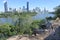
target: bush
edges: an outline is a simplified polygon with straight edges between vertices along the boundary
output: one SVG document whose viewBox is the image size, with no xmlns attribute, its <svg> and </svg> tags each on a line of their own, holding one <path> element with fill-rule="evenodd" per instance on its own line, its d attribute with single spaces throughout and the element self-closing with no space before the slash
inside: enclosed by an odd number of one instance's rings
<svg viewBox="0 0 60 40">
<path fill-rule="evenodd" d="M 2 24 L 4 25 L 0 25 L 0 38 L 7 37 L 9 37 L 13 35 L 16 35 L 17 32 L 16 32 L 14 28 L 15 28 L 15 26 L 8 24 Z"/>
</svg>

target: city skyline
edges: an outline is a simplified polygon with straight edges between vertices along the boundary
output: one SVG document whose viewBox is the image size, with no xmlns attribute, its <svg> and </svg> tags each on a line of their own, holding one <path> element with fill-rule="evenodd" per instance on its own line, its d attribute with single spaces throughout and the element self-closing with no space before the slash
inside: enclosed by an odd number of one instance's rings
<svg viewBox="0 0 60 40">
<path fill-rule="evenodd" d="M 45 8 L 50 11 L 53 11 L 53 8 L 59 5 L 60 5 L 60 0 L 37 0 L 39 1 L 35 0 L 28 0 L 29 2 L 29 8 L 30 10 L 36 7 L 38 7 L 42 10 Z M 9 7 L 13 8 L 17 8 L 21 7 L 21 9 L 24 5 L 26 8 L 26 4 L 27 0 L 7 0 L 8 7 L 11 8 Z M 3 4 L 4 6 L 3 1 L 5 0 L 0 0 L 0 11 L 4 11 L 4 7 Z"/>
</svg>

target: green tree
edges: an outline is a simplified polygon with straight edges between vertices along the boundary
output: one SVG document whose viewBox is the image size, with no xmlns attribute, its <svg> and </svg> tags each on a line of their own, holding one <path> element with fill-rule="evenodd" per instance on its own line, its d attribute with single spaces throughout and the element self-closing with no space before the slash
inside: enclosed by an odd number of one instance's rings
<svg viewBox="0 0 60 40">
<path fill-rule="evenodd" d="M 55 15 L 55 16 L 60 18 L 60 5 L 54 8 L 55 9 L 55 13 L 54 11 Z"/>
<path fill-rule="evenodd" d="M 19 34 L 28 33 L 28 35 L 31 31 L 30 30 L 30 24 L 31 24 L 33 20 L 32 21 L 32 16 L 33 16 L 37 13 L 33 12 L 24 12 L 20 13 L 18 16 L 17 14 L 18 18 L 15 25 L 16 25 L 17 28 L 15 29 L 18 30 Z"/>
<path fill-rule="evenodd" d="M 34 20 L 30 26 L 32 27 L 30 27 L 33 32 L 33 29 L 40 29 L 42 24 L 46 23 L 45 22 L 45 20 L 41 19 L 43 20 Z"/>
</svg>

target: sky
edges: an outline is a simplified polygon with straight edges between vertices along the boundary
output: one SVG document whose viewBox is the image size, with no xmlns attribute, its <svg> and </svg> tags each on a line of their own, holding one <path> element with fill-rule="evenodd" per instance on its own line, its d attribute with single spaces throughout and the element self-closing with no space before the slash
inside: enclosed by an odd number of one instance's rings
<svg viewBox="0 0 60 40">
<path fill-rule="evenodd" d="M 59 5 L 60 5 L 60 0 L 7 0 L 8 6 L 8 8 L 17 8 L 17 9 L 21 7 L 21 9 L 24 5 L 26 8 L 26 2 L 29 1 L 29 9 L 34 9 L 32 8 L 38 7 L 42 10 L 45 8 L 50 11 L 53 11 L 53 8 Z M 3 1 L 5 0 L 0 0 L 0 11 L 4 11 L 4 4 Z"/>
</svg>

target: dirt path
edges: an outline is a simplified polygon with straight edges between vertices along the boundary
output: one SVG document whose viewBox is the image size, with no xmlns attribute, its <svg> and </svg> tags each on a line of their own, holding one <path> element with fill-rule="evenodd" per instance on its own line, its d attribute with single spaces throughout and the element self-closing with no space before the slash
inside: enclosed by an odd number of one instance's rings
<svg viewBox="0 0 60 40">
<path fill-rule="evenodd" d="M 23 36 L 23 37 L 18 35 L 16 36 L 11 37 L 6 40 L 44 40 L 44 38 L 45 38 L 49 35 L 48 31 L 47 33 L 39 34 L 36 36 L 26 37 L 28 36 Z"/>
</svg>

